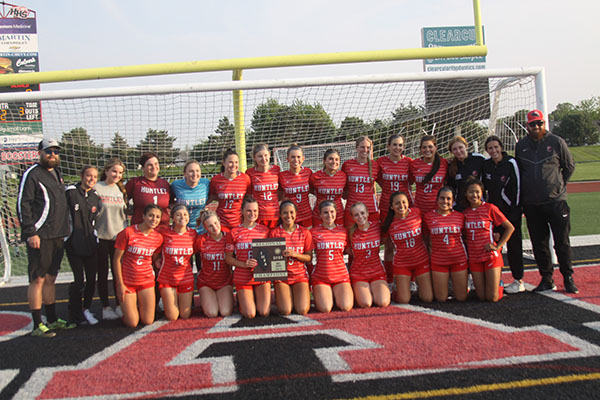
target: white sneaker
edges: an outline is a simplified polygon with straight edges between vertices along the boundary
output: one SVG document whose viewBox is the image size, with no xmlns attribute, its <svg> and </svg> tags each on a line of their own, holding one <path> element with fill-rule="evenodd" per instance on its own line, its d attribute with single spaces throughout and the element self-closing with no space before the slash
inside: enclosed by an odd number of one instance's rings
<svg viewBox="0 0 600 400">
<path fill-rule="evenodd" d="M 99 322 L 95 317 L 90 311 L 89 309 L 84 309 L 83 314 L 85 318 L 90 325 L 94 325 L 98 323 Z"/>
<path fill-rule="evenodd" d="M 102 311 L 102 319 L 105 320 L 114 320 L 119 319 L 119 317 L 111 307 L 107 306 L 108 307 L 104 307 Z"/>
<path fill-rule="evenodd" d="M 504 291 L 509 294 L 513 294 L 523 292 L 525 291 L 525 288 L 523 282 L 519 280 L 515 280 L 509 285 L 504 287 Z"/>
<path fill-rule="evenodd" d="M 417 282 L 411 281 L 410 284 L 410 291 L 411 293 L 415 293 L 418 292 L 418 287 L 416 283 Z"/>
<path fill-rule="evenodd" d="M 114 310 L 115 314 L 119 317 L 117 318 L 121 318 L 123 317 L 123 313 L 121 309 L 121 307 L 119 304 L 117 307 L 116 306 Z"/>
<path fill-rule="evenodd" d="M 158 306 L 159 309 L 164 312 L 164 305 L 162 297 L 159 301 Z"/>
</svg>

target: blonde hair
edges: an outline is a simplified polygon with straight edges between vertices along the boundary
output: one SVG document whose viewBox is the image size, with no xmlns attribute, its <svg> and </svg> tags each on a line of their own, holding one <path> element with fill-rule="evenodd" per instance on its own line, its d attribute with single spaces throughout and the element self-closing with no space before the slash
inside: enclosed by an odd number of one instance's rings
<svg viewBox="0 0 600 400">
<path fill-rule="evenodd" d="M 458 171 L 458 160 L 454 155 L 449 163 L 448 168 L 448 175 L 453 178 L 455 177 Z M 448 149 L 449 152 L 452 153 L 452 148 L 454 144 L 458 143 L 462 143 L 468 151 L 468 143 L 464 137 L 460 136 L 456 136 L 449 142 Z"/>
</svg>

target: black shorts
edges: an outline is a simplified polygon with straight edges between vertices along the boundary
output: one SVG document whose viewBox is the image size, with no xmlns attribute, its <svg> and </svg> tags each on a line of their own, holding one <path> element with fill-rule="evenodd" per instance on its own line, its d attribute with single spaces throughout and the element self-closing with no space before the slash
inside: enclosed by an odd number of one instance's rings
<svg viewBox="0 0 600 400">
<path fill-rule="evenodd" d="M 54 239 L 40 239 L 40 249 L 34 249 L 27 245 L 28 263 L 28 269 L 29 281 L 31 282 L 39 277 L 44 277 L 48 274 L 53 276 L 57 276 L 63 258 L 64 250 L 64 238 L 56 238 Z"/>
</svg>

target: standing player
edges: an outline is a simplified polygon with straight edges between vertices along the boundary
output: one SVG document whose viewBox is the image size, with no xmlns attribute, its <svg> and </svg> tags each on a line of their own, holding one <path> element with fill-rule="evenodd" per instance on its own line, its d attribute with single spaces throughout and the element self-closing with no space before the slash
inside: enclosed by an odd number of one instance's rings
<svg viewBox="0 0 600 400">
<path fill-rule="evenodd" d="M 379 172 L 378 163 L 373 163 L 373 143 L 367 136 L 361 136 L 356 141 L 356 158 L 345 161 L 342 167 L 342 171 L 346 173 L 347 179 L 346 187 L 347 205 L 344 215 L 344 226 L 349 227 L 354 223 L 349 207 L 361 201 L 367 208 L 369 215 L 369 220 L 375 222 L 379 222 L 379 211 L 375 188 L 375 181 Z"/>
<path fill-rule="evenodd" d="M 410 174 L 410 166 L 412 159 L 403 154 L 405 144 L 404 138 L 398 133 L 392 135 L 387 139 L 387 144 L 389 155 L 381 157 L 377 160 L 379 170 L 377 181 L 382 189 L 379 205 L 380 211 L 380 222 L 383 223 L 390 208 L 390 199 L 392 193 L 401 191 L 406 194 L 409 200 L 409 204 L 413 204 L 411 185 L 413 180 Z M 386 246 L 384 253 L 384 264 L 386 271 L 388 282 L 392 283 L 394 279 L 393 268 L 393 250 L 391 246 Z"/>
<path fill-rule="evenodd" d="M 468 153 L 468 144 L 465 138 L 461 136 L 457 136 L 450 141 L 448 148 L 453 155 L 453 157 L 449 163 L 448 168 L 448 185 L 454 189 L 456 193 L 456 201 L 455 210 L 462 211 L 468 206 L 465 195 L 466 189 L 466 182 L 469 177 L 473 177 L 477 179 L 481 180 L 485 157 L 479 153 Z"/>
<path fill-rule="evenodd" d="M 442 187 L 437 193 L 437 208 L 424 215 L 423 225 L 430 242 L 433 289 L 436 300 L 444 303 L 448 297 L 448 281 L 451 276 L 455 299 L 459 301 L 465 301 L 467 297 L 467 287 L 468 267 L 466 253 L 462 238 L 462 234 L 464 226 L 464 214 L 453 210 L 454 193 L 450 187 Z"/>
<path fill-rule="evenodd" d="M 253 147 L 252 153 L 255 166 L 246 170 L 246 174 L 250 177 L 251 185 L 251 192 L 259 205 L 259 218 L 258 223 L 262 224 L 272 229 L 277 225 L 279 201 L 278 196 L 280 167 L 276 165 L 270 165 L 270 160 L 271 154 L 267 144 L 258 144 Z"/>
<path fill-rule="evenodd" d="M 280 206 L 280 224 L 270 232 L 269 237 L 284 237 L 286 242 L 286 248 L 282 254 L 286 257 L 288 277 L 285 281 L 278 281 L 274 283 L 276 305 L 281 315 L 287 315 L 291 313 L 293 307 L 296 312 L 301 315 L 308 313 L 310 306 L 310 295 L 308 275 L 305 263 L 312 263 L 312 236 L 309 230 L 296 223 L 297 209 L 295 202 L 285 199 Z"/>
<path fill-rule="evenodd" d="M 436 194 L 446 181 L 446 177 L 448 165 L 447 160 L 440 157 L 437 151 L 437 143 L 435 137 L 431 135 L 426 135 L 421 138 L 420 145 L 421 158 L 413 159 L 410 166 L 410 174 L 414 177 L 416 185 L 415 202 L 415 206 L 420 209 L 423 215 L 436 208 Z"/>
<path fill-rule="evenodd" d="M 319 225 L 322 221 L 318 205 L 327 200 L 332 201 L 336 209 L 336 224 L 343 224 L 344 207 L 342 202 L 342 198 L 347 180 L 346 174 L 339 169 L 340 165 L 340 153 L 335 149 L 327 149 L 324 154 L 323 159 L 324 169 L 313 173 L 310 178 L 310 187 L 312 192 L 316 197 L 316 205 L 313 210 L 313 227 Z"/>
<path fill-rule="evenodd" d="M 497 206 L 515 228 L 507 243 L 507 251 L 508 261 L 514 281 L 503 289 L 507 293 L 512 294 L 526 291 L 522 280 L 524 273 L 521 226 L 522 222 L 522 208 L 520 202 L 520 193 L 521 189 L 519 169 L 516 160 L 504 151 L 502 142 L 499 137 L 492 135 L 487 138 L 485 144 L 486 151 L 491 157 L 485 161 L 483 167 L 483 181 L 487 195 L 487 201 Z M 502 233 L 504 228 L 500 227 L 497 229 Z"/>
<path fill-rule="evenodd" d="M 352 263 L 350 267 L 350 275 L 355 299 L 358 306 L 362 308 L 369 307 L 374 303 L 380 307 L 387 307 L 390 302 L 390 291 L 387 284 L 386 273 L 379 255 L 381 243 L 381 231 L 379 222 L 369 221 L 369 213 L 364 203 L 359 202 L 353 204 L 349 209 L 355 224 L 351 227 L 349 232 L 352 254 Z"/>
<path fill-rule="evenodd" d="M 194 253 L 194 245 L 197 234 L 195 230 L 188 226 L 190 215 L 185 205 L 177 204 L 172 208 L 171 213 L 173 222 L 172 226 L 158 229 L 163 237 L 163 243 L 160 253 L 159 270 L 157 280 L 159 284 L 159 288 L 164 307 L 165 317 L 172 321 L 179 318 L 186 319 L 191 315 L 194 285 L 194 279 L 191 262 L 191 258 Z"/>
<path fill-rule="evenodd" d="M 310 187 L 310 178 L 312 171 L 308 168 L 302 166 L 305 158 L 302 148 L 294 144 L 287 149 L 287 160 L 289 164 L 289 169 L 285 171 L 281 171 L 279 175 L 279 185 L 281 192 L 280 198 L 288 199 L 294 202 L 297 208 L 297 216 L 296 223 L 308 228 L 312 227 L 312 212 L 309 199 Z"/>
<path fill-rule="evenodd" d="M 201 211 L 206 207 L 209 190 L 210 180 L 201 177 L 201 168 L 199 163 L 195 160 L 189 160 L 185 163 L 183 171 L 184 173 L 184 178 L 173 181 L 171 185 L 171 191 L 174 203 L 185 205 L 189 212 L 189 220 L 188 227 L 194 229 L 199 233 L 204 233 L 203 226 L 195 224 Z"/>
<path fill-rule="evenodd" d="M 219 316 L 225 317 L 232 314 L 234 304 L 231 267 L 225 263 L 226 239 L 227 234 L 221 230 L 221 225 L 217 214 L 211 210 L 203 210 L 200 214 L 198 225 L 203 225 L 206 233 L 197 237 L 195 246 L 200 255 L 202 267 L 198 273 L 197 286 L 200 296 L 200 300 L 203 312 L 207 317 L 212 318 Z"/>
<path fill-rule="evenodd" d="M 394 279 L 397 287 L 395 302 L 403 304 L 408 303 L 411 298 L 410 283 L 413 276 L 418 286 L 418 294 L 421 301 L 427 302 L 433 301 L 433 294 L 429 254 L 423 241 L 422 226 L 422 216 L 419 208 L 409 208 L 409 198 L 404 192 L 396 192 L 391 195 L 389 210 L 381 230 L 386 234 L 386 248 L 392 249 L 394 254 L 393 265 Z"/>
<path fill-rule="evenodd" d="M 240 312 L 245 318 L 254 318 L 257 313 L 261 316 L 269 316 L 271 300 L 271 282 L 254 282 L 253 271 L 258 264 L 257 260 L 252 257 L 252 239 L 268 238 L 269 230 L 266 226 L 257 223 L 259 216 L 259 209 L 258 202 L 250 195 L 245 195 L 242 204 L 242 211 L 243 217 L 241 225 L 234 227 L 226 238 L 226 248 L 225 259 L 228 264 L 234 267 L 233 280 L 236 288 Z"/>
<path fill-rule="evenodd" d="M 125 170 L 125 165 L 119 158 L 114 158 L 105 165 L 100 177 L 100 181 L 94 187 L 101 200 L 101 207 L 97 218 L 96 227 L 99 241 L 98 248 L 98 277 L 97 281 L 98 293 L 103 306 L 102 319 L 113 320 L 122 317 L 122 310 L 116 297 L 116 307 L 114 311 L 110 306 L 108 292 L 108 279 L 109 263 L 113 277 L 115 277 L 114 264 L 115 241 L 119 232 L 127 227 L 127 217 L 126 213 L 127 193 L 122 181 L 122 177 Z M 116 281 L 113 279 L 113 288 L 116 295 Z"/>
<path fill-rule="evenodd" d="M 159 205 L 149 203 L 144 210 L 141 223 L 128 227 L 118 234 L 115 245 L 114 266 L 117 291 L 123 314 L 122 320 L 127 327 L 136 327 L 140 321 L 146 325 L 154 323 L 156 301 L 154 288 L 155 284 L 155 276 L 152 264 L 154 252 L 163 244 L 163 237 L 154 230 L 160 223 L 162 211 Z"/>
<path fill-rule="evenodd" d="M 352 309 L 354 301 L 353 291 L 350 282 L 350 277 L 343 256 L 344 252 L 348 246 L 348 235 L 345 228 L 336 224 L 336 204 L 330 200 L 325 200 L 319 204 L 318 208 L 320 212 L 322 223 L 312 228 L 313 247 L 316 254 L 316 264 L 311 275 L 311 280 L 315 304 L 318 311 L 327 313 L 331 311 L 335 302 L 338 308 L 343 311 L 348 311 Z"/>
<path fill-rule="evenodd" d="M 140 157 L 139 163 L 143 169 L 143 175 L 139 177 L 135 177 L 130 179 L 125 186 L 129 200 L 133 200 L 133 214 L 131 224 L 138 224 L 142 222 L 144 209 L 149 204 L 153 204 L 157 205 L 161 208 L 162 214 L 161 225 L 168 226 L 169 222 L 169 216 L 168 209 L 171 197 L 170 186 L 166 180 L 159 177 L 160 168 L 158 156 L 155 153 L 147 152 Z"/>
<path fill-rule="evenodd" d="M 473 281 L 479 299 L 494 302 L 498 300 L 499 293 L 498 291 L 503 263 L 501 249 L 508 240 L 515 229 L 495 205 L 483 201 L 484 186 L 482 182 L 473 176 L 466 180 L 466 199 L 469 205 L 464 211 L 466 238 L 470 271 L 473 277 Z M 495 226 L 502 226 L 503 234 L 499 241 L 495 242 L 493 236 L 493 230 Z"/>
<path fill-rule="evenodd" d="M 216 175 L 211 179 L 210 186 L 210 193 L 208 203 L 210 203 L 214 200 L 218 200 L 217 214 L 224 230 L 227 231 L 239 225 L 241 221 L 242 200 L 250 187 L 250 178 L 245 174 L 239 171 L 239 157 L 237 153 L 231 149 L 227 149 L 224 153 L 221 169 L 221 173 Z"/>
</svg>

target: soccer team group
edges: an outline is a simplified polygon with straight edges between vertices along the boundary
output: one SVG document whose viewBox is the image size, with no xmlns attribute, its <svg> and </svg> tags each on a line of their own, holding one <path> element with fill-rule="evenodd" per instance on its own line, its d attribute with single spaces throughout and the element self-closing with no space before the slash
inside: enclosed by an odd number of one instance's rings
<svg viewBox="0 0 600 400">
<path fill-rule="evenodd" d="M 389 306 L 392 296 L 389 283 L 394 283 L 394 301 L 407 304 L 411 298 L 411 284 L 415 285 L 421 302 L 447 301 L 452 280 L 452 296 L 459 301 L 467 300 L 469 273 L 479 300 L 495 302 L 500 297 L 501 248 L 507 244 L 509 264 L 515 281 L 504 289 L 509 293 L 524 292 L 522 250 L 521 217 L 524 210 L 542 280 L 536 291 L 555 290 L 548 244 L 549 224 L 552 228 L 566 290 L 575 293 L 568 238 L 569 221 L 554 221 L 566 209 L 566 183 L 575 166 L 563 140 L 546 131 L 542 113 L 536 109 L 527 116 L 528 136 L 518 143 L 515 159 L 504 151 L 501 139 L 490 135 L 484 144 L 489 157 L 468 152 L 468 142 L 459 136 L 449 141 L 450 161 L 439 156 L 435 137 L 427 134 L 420 139 L 420 158 L 404 157 L 404 139 L 396 133 L 387 139 L 388 154 L 374 161 L 372 140 L 361 136 L 356 142 L 356 157 L 341 164 L 339 151 L 331 148 L 324 153 L 322 170 L 312 171 L 304 166 L 303 148 L 294 144 L 287 149 L 288 170 L 272 164 L 268 144 L 255 145 L 251 154 L 255 165 L 244 173 L 239 170 L 239 155 L 230 149 L 223 154 L 221 172 L 210 180 L 202 178 L 200 164 L 192 159 L 184 165 L 184 177 L 171 183 L 159 177 L 160 167 L 157 154 L 145 152 L 140 159 L 143 175 L 121 182 L 126 166 L 116 158 L 107 163 L 99 176 L 95 166 L 83 166 L 79 183 L 65 187 L 59 171 L 60 146 L 54 139 L 44 139 L 39 146 L 40 161 L 22 174 L 17 205 L 23 240 L 27 242 L 29 280 L 28 299 L 34 323 L 33 336 L 53 337 L 56 329 L 70 329 L 78 323 L 98 323 L 90 308 L 96 287 L 102 302 L 102 319 L 120 319 L 130 327 L 154 322 L 158 296 L 168 320 L 191 316 L 195 282 L 203 313 L 208 317 L 231 316 L 236 302 L 241 315 L 248 318 L 270 314 L 273 288 L 277 311 L 283 315 L 308 313 L 311 306 L 311 292 L 317 312 L 330 312 L 334 306 L 343 311 L 357 307 Z M 288 276 L 285 280 L 269 282 L 254 281 L 253 270 L 259 265 L 252 252 L 252 239 L 285 238 L 285 256 Z M 69 289 L 69 316 L 67 322 L 56 315 L 54 284 L 65 249 L 75 278 Z M 108 270 L 112 271 L 116 303 L 114 310 L 109 304 Z M 536 179 L 535 193 L 521 192 L 521 184 Z M 205 209 L 213 200 L 217 202 L 216 212 Z M 556 183 L 549 177 L 549 169 L 556 169 Z M 197 267 L 197 279 L 194 283 L 193 258 Z M 566 249 L 562 248 L 562 233 L 566 234 Z M 379 202 L 375 181 L 382 188 Z M 42 303 L 46 314 L 46 324 L 41 317 Z M 309 193 L 317 198 L 312 209 Z"/>
</svg>

